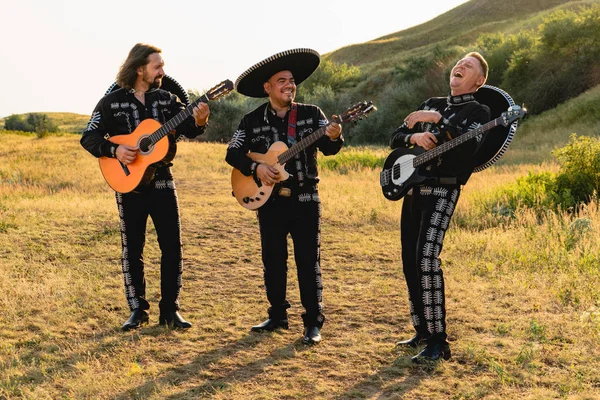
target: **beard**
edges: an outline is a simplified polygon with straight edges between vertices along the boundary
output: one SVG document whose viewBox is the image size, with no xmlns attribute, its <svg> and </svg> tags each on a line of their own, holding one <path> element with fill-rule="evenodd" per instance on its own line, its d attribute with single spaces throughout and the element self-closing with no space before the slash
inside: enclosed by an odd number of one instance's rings
<svg viewBox="0 0 600 400">
<path fill-rule="evenodd" d="M 158 76 L 153 79 L 145 72 L 144 73 L 143 78 L 145 82 L 149 84 L 149 89 L 156 89 L 160 87 L 162 83 L 162 80 L 163 76 Z"/>
<path fill-rule="evenodd" d="M 155 79 L 150 85 L 150 89 L 155 89 L 160 88 L 160 87 L 162 83 L 162 77 L 158 77 L 160 78 L 155 78 Z"/>
</svg>

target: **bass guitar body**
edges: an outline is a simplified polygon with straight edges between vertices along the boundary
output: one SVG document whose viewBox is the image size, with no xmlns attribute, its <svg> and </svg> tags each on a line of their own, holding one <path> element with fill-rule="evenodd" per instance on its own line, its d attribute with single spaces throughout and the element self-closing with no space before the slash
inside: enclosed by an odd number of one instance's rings
<svg viewBox="0 0 600 400">
<path fill-rule="evenodd" d="M 259 179 L 252 176 L 245 176 L 240 170 L 233 168 L 231 178 L 233 194 L 241 206 L 250 210 L 256 210 L 266 203 L 273 191 L 274 185 L 265 185 Z M 285 164 L 281 165 L 278 160 L 278 156 L 288 150 L 287 145 L 283 142 L 279 141 L 272 144 L 266 154 L 251 152 L 247 154 L 253 161 L 262 164 L 266 164 L 279 170 L 279 182 L 289 179 L 289 174 L 284 168 Z"/>
<path fill-rule="evenodd" d="M 380 182 L 384 196 L 389 200 L 396 201 L 401 199 L 415 185 L 427 179 L 420 175 L 417 168 L 415 168 L 413 162 L 415 157 L 426 151 L 418 146 L 413 148 L 400 148 L 396 149 L 389 155 L 385 161 L 383 171 L 380 176 Z"/>
<path fill-rule="evenodd" d="M 152 179 L 155 171 L 150 165 L 156 162 L 163 161 L 168 162 L 173 159 L 175 153 L 171 148 L 167 135 L 147 149 L 143 149 L 139 143 L 161 127 L 161 124 L 155 120 L 151 119 L 146 119 L 140 123 L 136 129 L 130 134 L 113 136 L 108 140 L 118 145 L 139 146 L 138 154 L 132 163 L 125 165 L 115 158 L 103 157 L 99 157 L 99 165 L 104 178 L 111 188 L 120 193 L 127 193 L 133 191 L 140 183 L 144 183 Z"/>
</svg>

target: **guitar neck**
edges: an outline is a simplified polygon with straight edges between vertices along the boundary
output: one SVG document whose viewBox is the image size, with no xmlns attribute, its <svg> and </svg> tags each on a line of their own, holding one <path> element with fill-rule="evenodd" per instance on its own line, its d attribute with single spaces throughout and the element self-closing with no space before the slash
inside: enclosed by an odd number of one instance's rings
<svg viewBox="0 0 600 400">
<path fill-rule="evenodd" d="M 193 114 L 193 109 L 198 103 L 203 102 L 207 103 L 209 101 L 208 97 L 204 94 L 182 110 L 174 117 L 167 122 L 160 128 L 147 137 L 151 140 L 153 146 L 155 144 L 178 126 L 185 120 Z"/>
<path fill-rule="evenodd" d="M 438 157 L 442 154 L 465 142 L 503 123 L 503 117 L 499 117 L 483 125 L 438 146 L 418 156 L 413 159 L 413 166 L 416 167 L 420 166 Z"/>
<path fill-rule="evenodd" d="M 326 128 L 334 122 L 341 124 L 342 120 L 336 119 L 321 127 L 314 132 L 303 138 L 284 152 L 278 156 L 278 161 L 280 165 L 282 165 L 294 157 L 299 153 L 307 148 L 314 143 L 324 135 L 326 131 Z"/>
</svg>

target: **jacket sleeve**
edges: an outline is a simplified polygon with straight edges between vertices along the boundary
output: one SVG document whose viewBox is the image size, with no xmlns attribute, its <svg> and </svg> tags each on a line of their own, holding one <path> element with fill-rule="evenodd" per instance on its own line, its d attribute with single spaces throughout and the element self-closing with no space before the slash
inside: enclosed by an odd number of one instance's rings
<svg viewBox="0 0 600 400">
<path fill-rule="evenodd" d="M 247 136 L 247 129 L 251 131 L 251 127 L 247 127 L 247 117 L 244 117 L 238 126 L 238 128 L 234 133 L 227 149 L 226 158 L 226 162 L 233 167 L 241 171 L 244 175 L 249 176 L 253 173 L 257 166 L 257 163 L 253 161 L 246 155 L 249 151 L 249 142 Z"/>
<path fill-rule="evenodd" d="M 185 119 L 175 130 L 176 132 L 175 137 L 178 138 L 182 135 L 188 138 L 192 139 L 197 137 L 205 132 L 207 125 L 197 126 L 193 114 L 191 116 Z M 176 115 L 182 110 L 186 108 L 186 105 L 180 101 L 180 99 L 175 95 L 171 93 L 171 100 L 170 104 L 172 108 L 172 115 Z"/>
<path fill-rule="evenodd" d="M 334 155 L 338 153 L 341 149 L 344 143 L 343 134 L 336 140 L 331 140 L 328 135 L 323 135 L 316 143 L 318 149 L 326 156 L 330 155 Z M 320 108 L 316 107 L 317 111 L 315 117 L 318 121 L 318 128 L 328 125 L 328 120 Z"/>
<path fill-rule="evenodd" d="M 104 104 L 104 99 L 101 99 L 94 110 L 80 140 L 80 143 L 84 149 L 96 157 L 106 156 L 107 157 L 113 157 L 113 152 L 111 151 L 111 147 L 117 147 L 104 137 L 109 133 L 110 129 L 107 125 L 108 123 L 108 112 Z"/>
<path fill-rule="evenodd" d="M 390 143 L 390 147 L 393 149 L 403 147 L 407 148 L 413 146 L 410 142 L 410 138 L 414 133 L 418 133 L 418 128 L 419 124 L 415 124 L 415 126 L 411 129 L 408 128 L 408 124 L 405 122 L 400 126 L 392 133 Z M 428 102 L 423 102 L 416 111 L 423 110 L 427 103 Z"/>
</svg>

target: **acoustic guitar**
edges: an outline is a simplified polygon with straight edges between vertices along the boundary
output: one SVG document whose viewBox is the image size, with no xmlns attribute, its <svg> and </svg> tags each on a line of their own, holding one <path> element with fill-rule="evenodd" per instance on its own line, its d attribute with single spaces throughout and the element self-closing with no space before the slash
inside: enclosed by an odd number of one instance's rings
<svg viewBox="0 0 600 400">
<path fill-rule="evenodd" d="M 383 170 L 380 174 L 380 184 L 382 188 L 384 196 L 389 200 L 395 201 L 401 199 L 414 186 L 424 181 L 427 178 L 419 174 L 418 168 L 435 159 L 442 154 L 471 139 L 500 125 L 508 126 L 517 120 L 525 116 L 527 110 L 515 105 L 511 107 L 499 117 L 483 125 L 469 131 L 430 150 L 426 151 L 423 148 L 416 146 L 412 148 L 399 148 L 394 150 L 386 159 Z"/>
<path fill-rule="evenodd" d="M 106 181 L 113 190 L 122 193 L 129 193 L 141 184 L 148 183 L 154 175 L 155 169 L 149 165 L 161 161 L 169 163 L 175 155 L 174 147 L 168 139 L 167 135 L 193 114 L 193 108 L 200 102 L 206 102 L 217 99 L 231 92 L 234 86 L 232 81 L 226 80 L 212 88 L 185 108 L 163 125 L 151 118 L 143 120 L 132 133 L 124 135 L 118 135 L 108 138 L 111 142 L 120 145 L 135 146 L 139 148 L 138 153 L 134 161 L 127 166 L 115 158 L 101 156 L 99 160 L 100 169 Z"/>
<path fill-rule="evenodd" d="M 289 174 L 284 168 L 286 163 L 318 140 L 325 134 L 327 126 L 334 122 L 340 124 L 361 119 L 376 109 L 372 101 L 359 103 L 349 108 L 340 115 L 336 117 L 326 125 L 321 127 L 312 133 L 306 136 L 289 148 L 285 143 L 280 141 L 274 142 L 265 154 L 252 152 L 248 153 L 247 156 L 257 163 L 270 165 L 279 171 L 279 178 L 278 183 L 289 179 Z M 231 179 L 233 194 L 241 206 L 250 210 L 256 210 L 266 203 L 273 191 L 274 185 L 268 185 L 264 184 L 258 179 L 252 176 L 246 176 L 240 171 L 234 168 L 232 172 Z"/>
</svg>

